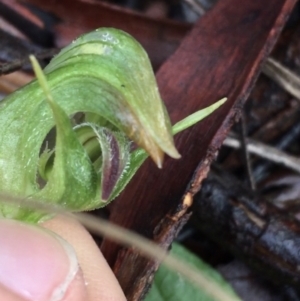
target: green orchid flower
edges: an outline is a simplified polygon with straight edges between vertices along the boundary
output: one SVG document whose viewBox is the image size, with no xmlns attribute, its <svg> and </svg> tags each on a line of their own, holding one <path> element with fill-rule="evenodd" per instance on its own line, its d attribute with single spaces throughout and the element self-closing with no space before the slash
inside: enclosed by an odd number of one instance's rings
<svg viewBox="0 0 300 301">
<path fill-rule="evenodd" d="M 207 108 L 192 115 L 172 128 L 168 115 L 160 96 L 148 56 L 142 47 L 133 37 L 122 31 L 110 28 L 102 28 L 81 36 L 52 59 L 49 65 L 42 71 L 34 57 L 30 57 L 38 79 L 8 96 L 0 103 L 0 191 L 18 197 L 44 200 L 61 205 L 71 211 L 90 210 L 105 206 L 123 190 L 145 159 L 150 155 L 158 167 L 162 166 L 164 152 L 175 159 L 181 157 L 174 146 L 173 135 L 204 118 L 223 103 L 224 99 Z M 14 205 L 0 203 L 0 216 L 32 222 L 37 222 L 48 216 L 40 212 Z M 55 145 L 50 147 L 51 141 L 46 139 L 55 130 Z M 139 147 L 132 151 L 132 143 Z"/>
</svg>

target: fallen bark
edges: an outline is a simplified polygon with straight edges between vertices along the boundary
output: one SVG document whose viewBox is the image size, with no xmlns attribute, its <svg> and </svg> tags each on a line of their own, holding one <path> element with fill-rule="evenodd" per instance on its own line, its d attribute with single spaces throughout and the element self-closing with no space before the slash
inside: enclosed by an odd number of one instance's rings
<svg viewBox="0 0 300 301">
<path fill-rule="evenodd" d="M 272 48 L 292 8 L 295 1 L 281 1 L 263 2 L 243 1 L 225 0 L 220 2 L 196 24 L 192 31 L 183 41 L 180 47 L 161 68 L 157 74 L 157 78 L 162 96 L 170 113 L 173 123 L 199 109 L 208 105 L 224 96 L 228 96 L 228 102 L 214 114 L 199 124 L 176 137 L 176 144 L 184 159 L 176 161 L 167 159 L 162 170 L 157 170 L 149 160 L 141 169 L 127 188 L 113 204 L 110 217 L 111 221 L 151 238 L 156 242 L 167 247 L 174 238 L 176 233 L 175 229 L 184 222 L 185 214 L 192 202 L 194 194 L 199 190 L 203 179 L 207 176 L 210 166 L 216 155 L 231 126 L 240 115 L 240 109 L 246 100 L 258 74 L 262 63 Z M 142 258 L 132 249 L 123 249 L 108 240 L 103 241 L 102 250 L 113 268 L 129 300 L 140 300 L 146 292 L 157 265 Z"/>
</svg>

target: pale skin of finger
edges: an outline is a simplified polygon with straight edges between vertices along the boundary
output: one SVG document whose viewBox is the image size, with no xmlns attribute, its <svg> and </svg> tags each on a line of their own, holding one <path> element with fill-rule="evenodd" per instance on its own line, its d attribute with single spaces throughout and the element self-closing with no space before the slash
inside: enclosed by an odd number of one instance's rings
<svg viewBox="0 0 300 301">
<path fill-rule="evenodd" d="M 29 301 L 25 299 L 15 294 L 11 291 L 9 290 L 4 286 L 0 284 L 0 300 L 11 301 Z"/>
<path fill-rule="evenodd" d="M 73 246 L 76 252 L 86 286 L 88 297 L 88 299 L 83 297 L 82 301 L 127 301 L 120 287 L 118 282 L 103 256 L 98 247 L 89 233 L 81 224 L 71 217 L 63 216 L 56 216 L 56 217 L 43 223 L 42 226 L 56 233 L 63 238 Z M 78 292 L 82 293 L 82 282 L 78 276 L 78 281 L 73 281 L 64 301 L 81 301 L 74 292 Z"/>
<path fill-rule="evenodd" d="M 87 300 L 87 292 L 85 287 L 84 286 L 84 281 L 82 276 L 81 271 L 75 277 L 71 284 L 70 285 L 66 294 L 62 301 L 78 301 Z M 25 299 L 20 296 L 9 290 L 4 286 L 0 284 L 0 300 L 11 301 L 28 301 L 28 299 Z"/>
<path fill-rule="evenodd" d="M 75 276 L 68 289 L 65 295 L 61 301 L 80 301 L 89 300 L 88 297 L 88 293 L 85 285 L 85 281 L 81 270 L 79 270 L 79 271 Z"/>
<path fill-rule="evenodd" d="M 88 300 L 85 283 L 74 249 L 65 241 L 56 234 L 49 230 L 43 229 L 41 227 L 7 219 L 0 218 L 0 300 L 11 301 L 17 301 L 21 300 L 32 301 L 77 301 Z"/>
</svg>

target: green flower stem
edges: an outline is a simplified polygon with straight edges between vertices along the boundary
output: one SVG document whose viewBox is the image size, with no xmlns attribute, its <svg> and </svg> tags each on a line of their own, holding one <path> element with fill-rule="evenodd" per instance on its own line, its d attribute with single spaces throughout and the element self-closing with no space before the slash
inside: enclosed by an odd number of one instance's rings
<svg viewBox="0 0 300 301">
<path fill-rule="evenodd" d="M 86 125 L 84 126 L 78 126 L 74 128 L 74 130 L 76 134 L 78 139 L 83 146 L 87 141 L 96 137 L 98 137 L 97 136 L 94 131 L 90 126 Z"/>
<path fill-rule="evenodd" d="M 101 156 L 101 147 L 100 147 L 98 139 L 95 136 L 94 138 L 89 140 L 83 144 L 83 146 L 86 152 L 90 159 L 93 163 Z"/>
</svg>

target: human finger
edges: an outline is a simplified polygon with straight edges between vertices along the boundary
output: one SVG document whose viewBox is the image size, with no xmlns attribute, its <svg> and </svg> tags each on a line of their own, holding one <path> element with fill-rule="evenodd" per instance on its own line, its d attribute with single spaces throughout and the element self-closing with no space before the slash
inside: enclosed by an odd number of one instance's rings
<svg viewBox="0 0 300 301">
<path fill-rule="evenodd" d="M 117 280 L 98 247 L 89 233 L 80 223 L 73 218 L 65 216 L 59 215 L 54 218 L 43 223 L 44 227 L 56 233 L 70 243 L 74 247 L 84 278 L 86 282 L 89 301 L 126 301 L 126 299 Z"/>
<path fill-rule="evenodd" d="M 4 219 L 0 219 L 0 300 L 15 300 L 56 301 L 60 300 L 69 301 L 79 301 L 86 300 L 87 294 L 83 278 L 79 268 L 75 252 L 71 246 L 64 240 L 57 235 L 41 227 L 27 224 L 12 220 Z M 70 300 L 70 296 L 75 293 L 72 291 L 76 291 L 76 300 L 73 296 Z"/>
</svg>

